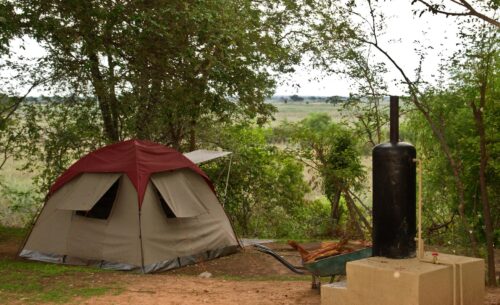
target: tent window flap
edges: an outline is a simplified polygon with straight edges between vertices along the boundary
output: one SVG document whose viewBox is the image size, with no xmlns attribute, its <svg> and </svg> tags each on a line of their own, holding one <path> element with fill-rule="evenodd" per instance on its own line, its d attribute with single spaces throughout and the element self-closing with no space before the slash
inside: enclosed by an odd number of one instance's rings
<svg viewBox="0 0 500 305">
<path fill-rule="evenodd" d="M 160 192 L 156 189 L 156 192 L 161 205 L 162 209 L 165 214 L 167 218 L 176 218 L 176 216 L 164 199 Z"/>
<path fill-rule="evenodd" d="M 119 180 L 117 180 L 104 194 L 90 210 L 86 211 L 79 210 L 75 212 L 78 215 L 87 217 L 92 218 L 103 219 L 107 219 L 111 212 L 113 205 L 115 201 L 119 185 Z"/>
<path fill-rule="evenodd" d="M 189 176 L 185 175 L 185 171 L 181 170 L 180 171 L 159 173 L 152 176 L 151 179 L 155 187 L 156 187 L 164 202 L 177 218 L 195 217 L 207 213 L 207 211 L 202 202 L 194 192 L 189 180 Z"/>
<path fill-rule="evenodd" d="M 61 194 L 65 199 L 60 202 L 57 209 L 62 210 L 85 211 L 90 211 L 97 203 L 112 187 L 116 182 L 117 186 L 121 174 L 117 173 L 84 173 L 71 181 L 57 192 L 65 192 Z"/>
</svg>

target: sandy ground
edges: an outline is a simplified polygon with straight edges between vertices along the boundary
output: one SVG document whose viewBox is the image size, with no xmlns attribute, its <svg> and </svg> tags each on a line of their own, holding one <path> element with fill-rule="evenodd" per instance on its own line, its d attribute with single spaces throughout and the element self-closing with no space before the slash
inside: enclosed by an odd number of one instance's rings
<svg viewBox="0 0 500 305">
<path fill-rule="evenodd" d="M 100 305 L 114 304 L 118 305 L 133 304 L 140 304 L 151 305 L 155 304 L 176 305 L 213 304 L 227 305 L 232 304 L 248 305 L 252 304 L 280 304 L 321 305 L 319 292 L 310 288 L 309 276 L 297 276 L 268 256 L 248 248 L 238 254 L 160 274 L 146 275 L 120 274 L 116 280 L 126 284 L 126 289 L 119 294 L 96 297 L 82 301 L 76 299 L 74 304 L 95 304 Z M 296 252 L 281 244 L 268 245 L 296 265 L 300 265 L 300 258 Z M 500 288 L 486 290 L 485 301 L 483 305 L 500 305 Z M 279 276 L 302 281 L 282 281 L 255 280 L 259 276 L 265 278 L 271 276 Z M 206 271 L 212 273 L 214 277 L 209 279 L 199 278 L 199 274 Z M 238 277 L 238 280 L 232 280 L 224 279 L 223 276 Z M 246 276 L 255 279 L 253 280 L 245 280 Z M 315 247 L 312 243 L 309 247 Z"/>
<path fill-rule="evenodd" d="M 245 305 L 256 304 L 268 305 L 275 304 L 320 305 L 320 297 L 318 291 L 311 289 L 310 276 L 304 276 L 296 275 L 284 267 L 271 257 L 249 248 L 237 254 L 163 273 L 145 275 L 126 272 L 96 272 L 81 278 L 74 277 L 55 280 L 67 280 L 78 286 L 79 282 L 93 281 L 100 285 L 107 287 L 121 287 L 102 296 L 83 299 L 77 298 L 72 300 L 69 304 L 95 304 L 100 305 L 151 304 L 173 305 L 218 304 L 222 305 L 235 304 Z M 278 244 L 268 245 L 277 251 L 288 260 L 296 265 L 300 265 L 300 258 L 297 253 L 286 245 Z M 487 289 L 484 305 L 500 305 L 500 288 Z M 18 244 L 11 242 L 0 244 L 0 257 L 13 257 L 18 249 Z M 212 278 L 201 278 L 197 276 L 203 272 L 211 272 Z M 11 304 L 23 304 L 22 300 Z"/>
<path fill-rule="evenodd" d="M 219 279 L 205 279 L 188 276 L 158 275 L 160 276 L 145 276 L 139 281 L 128 281 L 126 290 L 118 295 L 107 295 L 88 299 L 82 302 L 76 299 L 74 303 L 85 304 L 107 305 L 137 304 L 147 305 L 160 304 L 164 305 L 203 304 L 218 304 L 222 305 L 237 304 L 243 305 L 258 304 L 268 305 L 275 304 L 294 304 L 313 305 L 320 304 L 320 298 L 317 291 L 311 290 L 308 284 L 303 282 L 277 281 L 230 281 Z"/>
</svg>

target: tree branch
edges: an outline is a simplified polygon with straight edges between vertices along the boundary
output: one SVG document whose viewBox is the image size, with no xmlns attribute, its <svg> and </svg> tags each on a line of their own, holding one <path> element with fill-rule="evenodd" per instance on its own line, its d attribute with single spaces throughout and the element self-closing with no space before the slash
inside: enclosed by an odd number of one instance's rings
<svg viewBox="0 0 500 305">
<path fill-rule="evenodd" d="M 500 27 L 500 22 L 482 13 L 477 11 L 471 4 L 464 0 L 455 1 L 451 0 L 450 1 L 467 9 L 467 12 L 454 12 L 443 10 L 438 8 L 438 6 L 423 0 L 415 0 L 426 6 L 431 13 L 436 14 L 442 14 L 446 16 L 474 16 L 483 20 L 497 27 Z"/>
<path fill-rule="evenodd" d="M 42 81 L 35 81 L 23 96 L 19 97 L 14 97 L 15 101 L 11 106 L 7 107 L 4 111 L 8 111 L 8 112 L 4 118 L 0 118 L 3 120 L 7 120 L 11 117 L 21 104 L 31 92 L 36 87 L 44 82 L 44 80 L 40 80 Z"/>
<path fill-rule="evenodd" d="M 464 184 L 462 178 L 462 173 L 461 162 L 453 156 L 442 126 L 438 126 L 431 115 L 430 111 L 421 101 L 419 97 L 420 94 L 417 85 L 411 81 L 403 69 L 392 57 L 392 56 L 375 42 L 359 37 L 358 40 L 366 44 L 371 45 L 381 52 L 393 65 L 400 73 L 407 84 L 412 102 L 415 106 L 422 114 L 429 125 L 434 135 L 437 139 L 452 169 L 459 199 L 458 210 L 466 233 L 470 239 L 473 252 L 475 256 L 478 256 L 477 240 L 474 235 L 465 213 L 465 195 Z M 369 12 L 373 15 L 373 11 Z"/>
</svg>

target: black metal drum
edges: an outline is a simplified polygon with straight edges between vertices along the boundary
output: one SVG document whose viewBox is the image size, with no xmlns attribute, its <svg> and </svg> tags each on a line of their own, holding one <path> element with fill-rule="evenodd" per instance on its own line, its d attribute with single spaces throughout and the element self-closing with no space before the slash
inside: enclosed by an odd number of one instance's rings
<svg viewBox="0 0 500 305">
<path fill-rule="evenodd" d="M 416 232 L 416 164 L 414 160 L 416 156 L 415 147 L 408 143 L 399 142 L 398 127 L 398 97 L 391 97 L 391 142 L 378 145 L 372 150 L 373 164 L 373 256 L 381 256 L 391 258 L 407 258 L 415 256 L 416 244 L 415 240 Z"/>
</svg>

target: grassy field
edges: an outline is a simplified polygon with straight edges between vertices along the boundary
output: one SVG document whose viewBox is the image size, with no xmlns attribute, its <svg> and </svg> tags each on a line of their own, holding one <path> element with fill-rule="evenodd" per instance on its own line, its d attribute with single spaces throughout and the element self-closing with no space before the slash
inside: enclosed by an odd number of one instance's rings
<svg viewBox="0 0 500 305">
<path fill-rule="evenodd" d="M 294 122 L 299 121 L 304 118 L 311 113 L 328 113 L 335 121 L 339 121 L 341 119 L 341 115 L 339 111 L 341 108 L 332 104 L 318 103 L 292 102 L 294 103 L 274 103 L 273 105 L 277 107 L 278 111 L 275 116 L 277 124 L 278 122 L 286 120 L 290 122 Z"/>
</svg>

